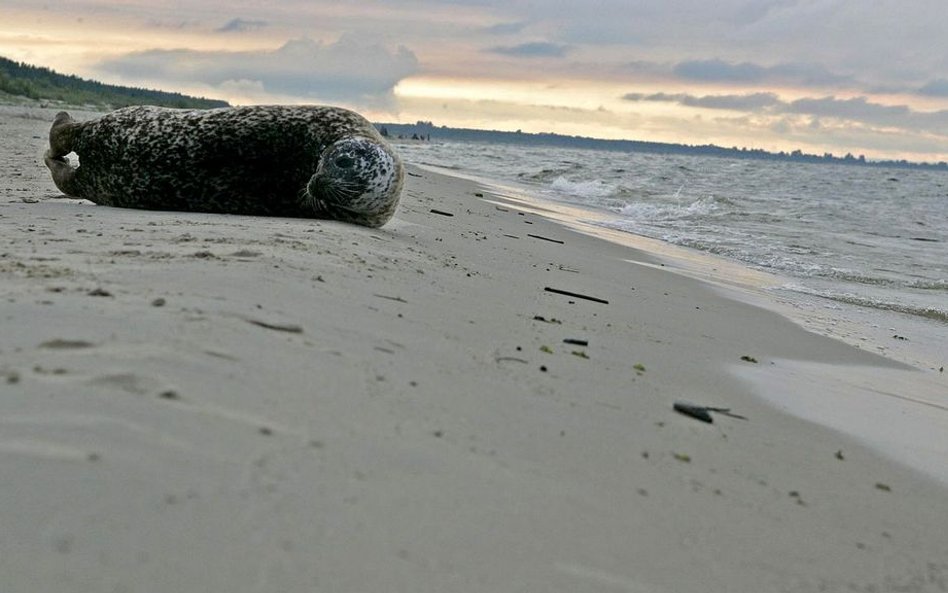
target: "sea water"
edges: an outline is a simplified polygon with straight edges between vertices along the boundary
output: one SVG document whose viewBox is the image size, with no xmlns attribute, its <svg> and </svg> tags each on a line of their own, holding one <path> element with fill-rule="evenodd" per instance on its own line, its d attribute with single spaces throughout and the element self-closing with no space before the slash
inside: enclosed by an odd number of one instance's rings
<svg viewBox="0 0 948 593">
<path fill-rule="evenodd" d="M 590 223 L 713 254 L 783 278 L 772 290 L 806 296 L 829 307 L 837 305 L 889 314 L 876 318 L 879 323 L 897 325 L 891 316 L 909 317 L 948 342 L 948 172 L 923 170 L 761 160 L 476 143 L 406 142 L 396 145 L 408 162 L 431 165 L 511 184 L 539 199 L 563 202 L 597 211 Z"/>
</svg>

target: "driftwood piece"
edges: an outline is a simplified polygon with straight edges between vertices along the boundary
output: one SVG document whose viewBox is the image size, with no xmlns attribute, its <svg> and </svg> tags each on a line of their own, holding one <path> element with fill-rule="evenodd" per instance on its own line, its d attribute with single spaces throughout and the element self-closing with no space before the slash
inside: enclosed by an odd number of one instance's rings
<svg viewBox="0 0 948 593">
<path fill-rule="evenodd" d="M 303 333 L 303 328 L 294 324 L 288 324 L 267 322 L 251 318 L 247 318 L 246 321 L 252 324 L 266 329 L 290 333 Z"/>
<path fill-rule="evenodd" d="M 680 400 L 673 403 L 673 409 L 682 414 L 707 423 L 713 423 L 713 419 L 707 408 L 690 402 Z"/>
<path fill-rule="evenodd" d="M 533 234 L 528 233 L 527 237 L 528 236 L 533 238 L 550 242 L 558 244 L 565 244 L 565 242 L 561 240 L 555 239 L 550 238 L 539 235 Z"/>
<path fill-rule="evenodd" d="M 562 325 L 562 321 L 555 318 L 548 319 L 544 317 L 539 315 L 534 315 L 533 320 L 542 322 L 546 323 Z"/>
<path fill-rule="evenodd" d="M 674 401 L 673 409 L 680 413 L 704 422 L 713 423 L 711 412 L 719 413 L 726 416 L 747 421 L 747 418 L 737 414 L 731 413 L 730 408 L 726 408 L 705 406 L 682 400 Z"/>
<path fill-rule="evenodd" d="M 402 303 L 407 303 L 406 299 L 396 296 L 392 296 L 375 293 L 374 292 L 373 296 L 380 298 L 397 302 Z"/>
<path fill-rule="evenodd" d="M 608 300 L 603 299 L 596 297 L 549 287 L 544 287 L 545 291 L 571 297 L 582 299 L 604 304 L 609 304 Z"/>
</svg>

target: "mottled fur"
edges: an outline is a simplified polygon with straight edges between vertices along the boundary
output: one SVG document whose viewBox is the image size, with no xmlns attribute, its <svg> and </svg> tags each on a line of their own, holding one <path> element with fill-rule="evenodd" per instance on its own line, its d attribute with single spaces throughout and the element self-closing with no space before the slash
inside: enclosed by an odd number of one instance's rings
<svg viewBox="0 0 948 593">
<path fill-rule="evenodd" d="M 374 227 L 387 223 L 395 211 L 404 179 L 401 161 L 369 122 L 355 112 L 333 107 L 310 106 L 255 106 L 207 110 L 182 110 L 151 107 L 132 107 L 114 111 L 94 120 L 77 123 L 65 112 L 58 114 L 52 126 L 46 160 L 56 186 L 67 195 L 111 206 L 150 209 L 260 215 L 333 218 Z M 79 167 L 73 167 L 65 157 L 73 151 L 79 156 Z"/>
</svg>

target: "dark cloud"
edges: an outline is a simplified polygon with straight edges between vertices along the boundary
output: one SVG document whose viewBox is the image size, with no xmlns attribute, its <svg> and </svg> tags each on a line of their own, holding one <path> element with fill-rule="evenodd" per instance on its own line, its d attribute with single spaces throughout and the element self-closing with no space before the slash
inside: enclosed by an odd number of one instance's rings
<svg viewBox="0 0 948 593">
<path fill-rule="evenodd" d="M 783 63 L 770 66 L 764 66 L 749 62 L 733 63 L 718 59 L 700 60 L 683 61 L 672 67 L 672 73 L 681 79 L 700 82 L 755 83 L 780 81 L 789 82 L 810 86 L 820 86 L 837 85 L 851 81 L 849 77 L 834 74 L 821 65 L 801 63 Z"/>
<path fill-rule="evenodd" d="M 677 102 L 676 96 L 684 96 L 682 95 L 677 95 L 662 93 L 649 94 L 637 93 L 627 93 L 622 98 L 627 101 L 639 102 L 644 101 L 650 101 L 661 102 L 666 101 L 673 102 Z"/>
<path fill-rule="evenodd" d="M 763 92 L 743 95 L 715 95 L 691 98 L 686 98 L 685 105 L 714 109 L 721 109 L 747 111 L 757 111 L 762 109 L 779 105 L 780 101 L 776 94 Z"/>
<path fill-rule="evenodd" d="M 220 33 L 243 32 L 253 31 L 268 27 L 268 22 L 261 20 L 247 20 L 239 18 L 234 18 L 226 23 L 215 31 Z"/>
<path fill-rule="evenodd" d="M 565 45 L 547 42 L 531 42 L 513 46 L 501 46 L 492 48 L 486 51 L 497 54 L 518 57 L 564 57 L 570 48 Z"/>
<path fill-rule="evenodd" d="M 803 98 L 782 105 L 782 110 L 788 113 L 804 114 L 825 117 L 870 121 L 877 123 L 897 123 L 904 120 L 914 112 L 906 105 L 884 105 L 870 102 L 864 97 L 858 97 L 850 99 L 840 99 L 833 97 L 823 97 L 821 98 Z"/>
<path fill-rule="evenodd" d="M 928 96 L 943 97 L 948 97 L 948 79 L 941 78 L 933 80 L 920 88 L 917 93 Z"/>
<path fill-rule="evenodd" d="M 369 102 L 389 100 L 393 88 L 400 80 L 417 72 L 419 68 L 417 57 L 408 48 L 401 46 L 393 52 L 369 39 L 347 34 L 331 45 L 305 38 L 289 41 L 276 50 L 233 52 L 186 50 L 153 50 L 133 53 L 99 64 L 101 70 L 135 80 L 201 83 L 216 87 L 234 84 L 257 85 L 265 92 L 308 99 Z"/>
<path fill-rule="evenodd" d="M 673 102 L 686 106 L 713 109 L 718 109 L 744 111 L 758 111 L 768 107 L 778 106 L 782 103 L 774 93 L 755 93 L 743 95 L 714 95 L 698 96 L 686 94 L 677 94 L 657 93 L 648 95 L 635 93 L 630 93 L 622 97 L 626 100 L 634 101 Z"/>
</svg>

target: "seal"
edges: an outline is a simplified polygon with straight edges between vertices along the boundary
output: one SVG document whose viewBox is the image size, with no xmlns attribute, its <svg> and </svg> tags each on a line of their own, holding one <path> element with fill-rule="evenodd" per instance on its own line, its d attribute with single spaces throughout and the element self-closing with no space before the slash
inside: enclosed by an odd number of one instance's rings
<svg viewBox="0 0 948 593">
<path fill-rule="evenodd" d="M 63 194 L 109 206 L 146 209 L 335 219 L 373 227 L 384 225 L 394 214 L 405 178 L 401 161 L 371 123 L 355 112 L 330 106 L 258 106 L 197 110 L 139 106 L 120 109 L 90 121 L 76 122 L 67 112 L 59 112 L 51 126 L 45 161 L 54 182 Z M 80 159 L 75 168 L 66 156 L 74 152 Z"/>
</svg>

